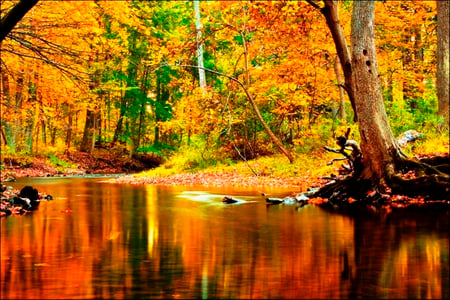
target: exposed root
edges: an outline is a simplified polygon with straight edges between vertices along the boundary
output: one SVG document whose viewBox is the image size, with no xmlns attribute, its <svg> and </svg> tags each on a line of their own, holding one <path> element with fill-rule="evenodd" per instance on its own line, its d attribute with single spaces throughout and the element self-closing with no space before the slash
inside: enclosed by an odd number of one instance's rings
<svg viewBox="0 0 450 300">
<path fill-rule="evenodd" d="M 444 200 L 449 198 L 450 190 L 450 156 L 442 156 L 423 158 L 418 161 L 404 158 L 399 156 L 394 163 L 387 165 L 384 174 L 381 178 L 375 178 L 369 179 L 363 176 L 365 168 L 357 145 L 352 148 L 352 154 L 345 153 L 345 148 L 349 142 L 354 142 L 347 139 L 348 135 L 348 130 L 346 135 L 338 138 L 337 144 L 341 147 L 340 149 L 324 148 L 328 151 L 342 154 L 349 163 L 351 168 L 348 176 L 340 180 L 336 176 L 329 178 L 334 180 L 322 187 L 312 196 L 316 197 L 327 198 L 331 203 L 338 204 L 344 204 L 350 199 L 359 200 L 363 202 L 379 203 L 389 199 L 394 195 L 403 195 L 409 197 L 419 197 L 425 200 Z"/>
<path fill-rule="evenodd" d="M 391 189 L 393 193 L 415 197 L 413 196 L 422 196 L 428 199 L 447 199 L 450 191 L 450 177 L 446 174 L 439 171 L 433 168 L 431 169 L 425 164 L 417 163 L 417 169 L 420 169 L 424 167 L 428 174 L 418 176 L 410 179 L 402 177 L 400 174 L 396 173 L 391 169 L 387 171 L 386 182 Z"/>
<path fill-rule="evenodd" d="M 342 180 L 333 181 L 321 187 L 318 191 L 314 193 L 313 197 L 317 197 L 326 198 L 331 202 L 336 203 L 350 198 L 359 199 L 364 199 L 367 195 L 368 191 L 372 190 L 373 186 L 372 182 L 369 180 L 360 179 L 353 176 L 349 176 Z"/>
</svg>

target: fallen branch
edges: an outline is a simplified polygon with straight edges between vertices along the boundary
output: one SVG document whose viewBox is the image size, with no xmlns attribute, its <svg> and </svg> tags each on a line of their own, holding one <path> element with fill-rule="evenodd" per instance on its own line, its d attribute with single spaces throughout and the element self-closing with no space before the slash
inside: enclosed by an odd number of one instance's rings
<svg viewBox="0 0 450 300">
<path fill-rule="evenodd" d="M 326 146 L 322 147 L 326 150 L 330 152 L 342 154 L 345 157 L 341 158 L 335 158 L 326 164 L 330 165 L 337 161 L 347 160 L 349 165 L 342 165 L 346 172 L 347 173 L 355 172 L 358 173 L 362 170 L 362 154 L 359 146 L 357 142 L 353 140 L 348 139 L 349 134 L 350 132 L 350 128 L 348 128 L 346 134 L 342 136 L 337 137 L 336 142 L 340 148 L 337 149 Z M 352 151 L 349 153 L 345 152 L 347 151 Z"/>
</svg>

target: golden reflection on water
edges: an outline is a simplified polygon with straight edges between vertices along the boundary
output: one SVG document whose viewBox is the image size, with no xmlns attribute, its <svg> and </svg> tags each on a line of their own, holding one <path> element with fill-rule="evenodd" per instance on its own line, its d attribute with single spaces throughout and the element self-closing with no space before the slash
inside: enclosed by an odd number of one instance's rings
<svg viewBox="0 0 450 300">
<path fill-rule="evenodd" d="M 192 191 L 179 187 L 132 186 L 109 184 L 87 179 L 59 182 L 53 185 L 36 186 L 40 190 L 51 190 L 56 200 L 42 203 L 39 210 L 29 215 L 1 219 L 1 299 L 96 298 L 118 299 L 147 298 L 243 298 L 247 299 L 278 298 L 343 298 L 364 297 L 387 298 L 442 298 L 448 295 L 448 236 L 433 230 L 420 230 L 421 224 L 413 222 L 387 222 L 383 219 L 357 218 L 328 213 L 318 208 L 309 206 L 297 210 L 294 206 L 269 206 L 252 191 L 232 191 L 247 202 L 241 205 L 224 205 L 220 199 L 231 190 Z"/>
</svg>

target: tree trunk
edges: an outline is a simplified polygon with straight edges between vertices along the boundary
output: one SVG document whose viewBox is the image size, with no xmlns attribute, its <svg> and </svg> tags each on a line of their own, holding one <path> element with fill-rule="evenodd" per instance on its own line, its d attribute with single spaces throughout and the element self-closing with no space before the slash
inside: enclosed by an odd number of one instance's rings
<svg viewBox="0 0 450 300">
<path fill-rule="evenodd" d="M 339 91 L 339 100 L 338 111 L 340 116 L 339 117 L 340 119 L 346 121 L 345 102 L 344 90 L 343 86 L 344 82 L 342 81 L 341 70 L 342 72 L 341 64 L 339 58 L 339 56 L 336 56 L 335 62 L 334 64 L 334 68 L 336 75 L 337 82 Z M 337 111 L 336 113 L 335 118 L 337 117 Z"/>
<path fill-rule="evenodd" d="M 437 12 L 438 16 L 437 35 L 437 58 L 438 62 L 437 67 L 437 92 L 439 107 L 438 115 L 444 118 L 444 126 L 448 127 L 449 117 L 449 46 L 449 1 L 445 1 L 437 0 Z"/>
<path fill-rule="evenodd" d="M 343 65 L 348 67 L 352 76 L 351 80 L 354 98 L 354 108 L 358 118 L 361 141 L 361 154 L 350 175 L 342 180 L 337 179 L 334 183 L 326 185 L 314 193 L 314 197 L 321 197 L 336 200 L 343 200 L 349 197 L 362 200 L 367 199 L 373 190 L 389 193 L 389 192 L 411 196 L 421 195 L 429 199 L 445 199 L 450 191 L 450 184 L 448 172 L 440 170 L 439 166 L 433 167 L 426 163 L 406 159 L 393 136 L 385 110 L 379 77 L 374 34 L 374 1 L 355 1 L 353 6 L 351 43 L 352 49 L 351 62 Z M 349 131 L 348 130 L 346 136 L 337 139 L 343 151 L 347 145 L 357 145 L 355 141 L 347 140 Z M 400 175 L 410 170 L 416 171 L 417 177 L 410 179 L 406 179 Z M 336 47 L 340 58 L 345 56 L 339 51 L 346 51 L 341 47 L 342 43 L 335 39 Z M 336 22 L 327 22 L 330 27 L 336 26 L 339 21 L 338 15 L 332 18 Z M 307 0 L 313 7 L 320 8 L 315 2 Z M 333 7 L 331 1 L 324 1 L 327 7 Z M 346 159 L 352 158 L 346 155 Z"/>
<path fill-rule="evenodd" d="M 86 113 L 86 120 L 84 129 L 83 138 L 80 147 L 80 151 L 83 152 L 91 153 L 94 147 L 95 143 L 95 129 L 96 117 L 96 113 L 90 109 L 88 109 Z"/>
<path fill-rule="evenodd" d="M 356 114 L 358 115 L 359 129 L 361 140 L 361 149 L 364 156 L 363 161 L 366 168 L 362 178 L 378 181 L 384 178 L 386 166 L 394 164 L 401 152 L 394 138 L 388 121 L 383 102 L 382 90 L 379 80 L 374 33 L 374 8 L 375 2 L 371 1 L 355 1 L 353 10 L 352 23 L 351 43 L 352 47 L 352 75 L 353 77 Z"/>
<path fill-rule="evenodd" d="M 10 121 L 5 120 L 5 111 L 11 112 L 10 107 L 11 109 L 11 103 L 12 101 L 10 91 L 9 80 L 8 76 L 5 72 L 1 72 L 0 77 L 1 82 L 0 89 L 0 94 L 3 95 L 4 107 L 2 107 L 0 111 L 1 113 L 1 118 L 0 124 L 2 131 L 2 135 L 4 139 L 5 145 L 7 145 L 9 140 L 13 139 L 12 138 Z M 3 130 L 3 126 L 5 126 L 5 130 Z"/>
<path fill-rule="evenodd" d="M 202 89 L 205 90 L 206 86 L 206 78 L 205 74 L 203 56 L 202 35 L 201 29 L 202 29 L 201 21 L 200 19 L 200 15 L 199 0 L 194 0 L 194 5 L 196 24 L 195 24 L 197 35 L 196 33 L 197 49 L 197 54 L 199 78 L 199 84 Z"/>
<path fill-rule="evenodd" d="M 14 27 L 25 15 L 33 6 L 37 4 L 38 0 L 20 0 L 5 16 L 0 19 L 0 44 Z"/>
<path fill-rule="evenodd" d="M 71 105 L 69 105 L 69 109 L 68 122 L 66 136 L 66 152 L 69 153 L 71 145 L 72 136 L 73 124 L 73 116 L 71 112 Z"/>
<path fill-rule="evenodd" d="M 330 30 L 336 47 L 337 54 L 341 63 L 342 68 L 344 73 L 345 82 L 344 87 L 348 95 L 354 111 L 354 121 L 356 122 L 359 117 L 355 108 L 354 91 L 354 86 L 352 72 L 351 57 L 349 49 L 339 20 L 338 7 L 338 1 L 324 1 L 325 6 L 320 9 L 326 20 L 328 26 Z M 315 2 L 307 1 L 311 4 Z"/>
</svg>

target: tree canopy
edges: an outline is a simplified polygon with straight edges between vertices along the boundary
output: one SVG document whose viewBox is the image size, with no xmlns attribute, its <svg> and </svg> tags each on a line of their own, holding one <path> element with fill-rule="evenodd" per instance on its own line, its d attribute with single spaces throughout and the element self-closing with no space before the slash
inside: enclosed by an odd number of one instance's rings
<svg viewBox="0 0 450 300">
<path fill-rule="evenodd" d="M 97 146 L 124 147 L 128 153 L 149 152 L 165 155 L 193 144 L 202 145 L 202 153 L 214 159 L 249 159 L 278 152 L 281 144 L 289 153 L 308 152 L 330 142 L 349 127 L 355 128 L 356 114 L 351 74 L 346 70 L 351 63 L 351 54 L 344 50 L 350 40 L 353 2 L 347 1 L 200 1 L 201 35 L 199 35 L 192 1 L 2 1 L 2 47 L 1 66 L 2 150 L 14 153 L 40 153 L 43 145 L 52 151 L 92 151 Z M 436 131 L 445 120 L 438 114 L 438 100 L 436 91 L 437 53 L 437 6 L 435 1 L 386 1 L 374 3 L 375 16 L 374 25 L 375 45 L 378 58 L 378 77 L 383 104 L 394 137 L 411 128 L 432 135 L 445 135 L 446 131 Z M 203 47 L 203 64 L 206 71 L 206 88 L 199 87 L 199 70 L 182 66 L 197 66 L 198 43 Z M 337 32 L 329 29 L 336 16 L 326 12 L 333 7 L 338 9 L 340 25 Z M 359 132 L 353 129 L 354 139 L 360 140 Z M 6 23 L 14 25 L 6 31 Z"/>
</svg>

